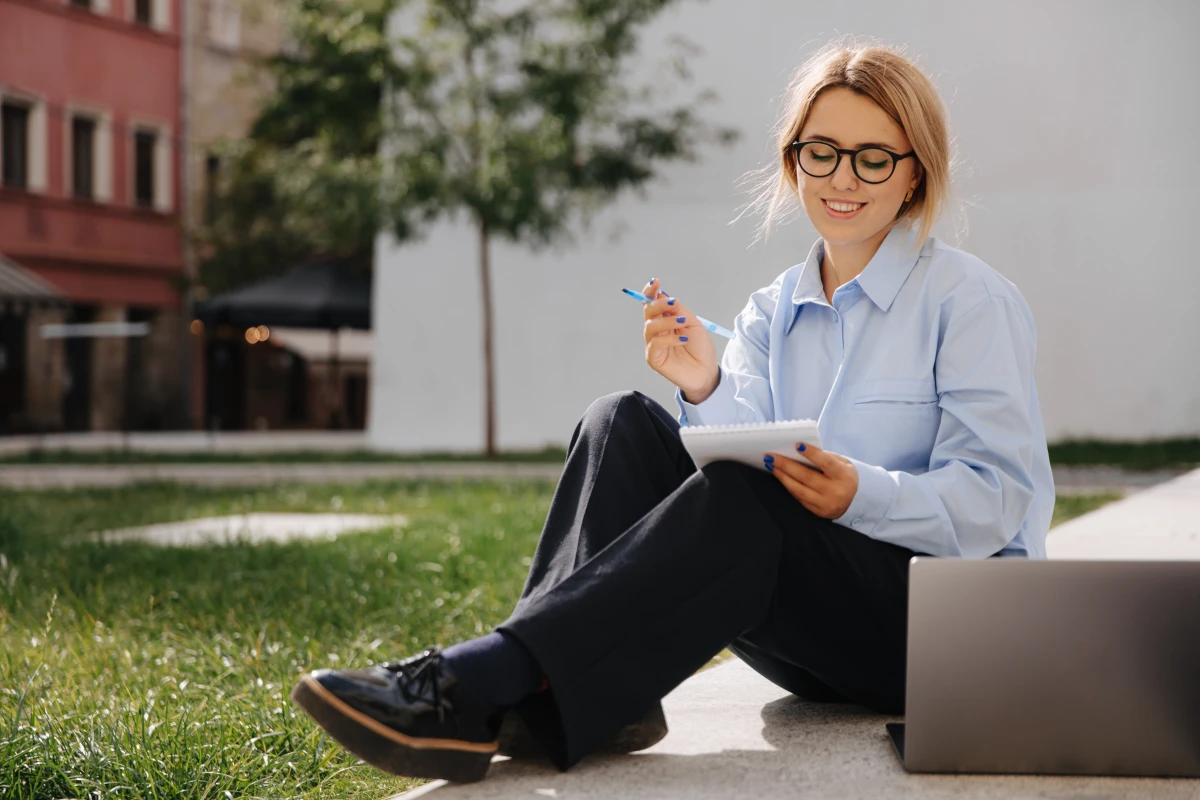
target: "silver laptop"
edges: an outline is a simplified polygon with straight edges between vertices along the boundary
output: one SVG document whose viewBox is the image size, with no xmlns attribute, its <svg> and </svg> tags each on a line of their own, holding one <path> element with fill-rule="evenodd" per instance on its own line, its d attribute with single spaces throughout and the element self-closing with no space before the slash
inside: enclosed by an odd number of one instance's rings
<svg viewBox="0 0 1200 800">
<path fill-rule="evenodd" d="M 905 723 L 887 726 L 905 768 L 910 771 L 1200 777 L 1200 561 L 1032 561 L 1021 559 L 958 560 L 915 557 L 911 562 Z"/>
</svg>

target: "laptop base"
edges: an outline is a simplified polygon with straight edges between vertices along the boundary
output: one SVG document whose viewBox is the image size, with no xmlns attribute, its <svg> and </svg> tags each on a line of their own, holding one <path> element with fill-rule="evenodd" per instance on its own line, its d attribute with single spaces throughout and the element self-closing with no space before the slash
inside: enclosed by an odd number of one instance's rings
<svg viewBox="0 0 1200 800">
<path fill-rule="evenodd" d="M 904 759 L 905 723 L 886 723 L 887 732 L 903 765 Z"/>
</svg>

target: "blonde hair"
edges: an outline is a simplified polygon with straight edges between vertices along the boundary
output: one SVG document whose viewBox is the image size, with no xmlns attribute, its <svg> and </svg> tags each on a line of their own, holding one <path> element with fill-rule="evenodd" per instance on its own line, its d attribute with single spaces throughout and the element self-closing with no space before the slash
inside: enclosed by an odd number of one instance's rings
<svg viewBox="0 0 1200 800">
<path fill-rule="evenodd" d="M 874 42 L 860 44 L 836 39 L 813 54 L 793 73 L 774 133 L 778 160 L 751 174 L 754 198 L 746 208 L 763 214 L 758 237 L 767 237 L 782 208 L 798 199 L 797 165 L 791 145 L 799 135 L 818 96 L 827 89 L 844 86 L 872 100 L 900 126 L 909 139 L 923 175 L 910 200 L 901 205 L 895 220 L 919 226 L 919 242 L 924 242 L 938 217 L 950 202 L 951 147 L 944 104 L 930 79 L 896 49 Z"/>
</svg>

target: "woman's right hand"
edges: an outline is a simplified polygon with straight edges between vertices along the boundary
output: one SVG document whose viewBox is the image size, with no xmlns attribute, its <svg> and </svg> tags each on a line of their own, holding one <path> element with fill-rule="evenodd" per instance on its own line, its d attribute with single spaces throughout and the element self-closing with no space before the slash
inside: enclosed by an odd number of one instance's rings
<svg viewBox="0 0 1200 800">
<path fill-rule="evenodd" d="M 715 390 L 719 380 L 719 370 L 714 346 L 711 337 L 694 315 L 679 301 L 660 292 L 659 283 L 655 278 L 643 290 L 643 294 L 655 299 L 644 306 L 645 326 L 646 360 L 650 367 L 681 389 L 687 401 L 694 404 L 702 402 Z"/>
</svg>

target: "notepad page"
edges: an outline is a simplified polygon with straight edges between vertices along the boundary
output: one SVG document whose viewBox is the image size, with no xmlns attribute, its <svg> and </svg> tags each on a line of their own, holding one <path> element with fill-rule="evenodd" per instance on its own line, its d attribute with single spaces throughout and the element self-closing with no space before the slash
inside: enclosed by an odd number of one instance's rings
<svg viewBox="0 0 1200 800">
<path fill-rule="evenodd" d="M 745 423 L 721 425 L 684 426 L 680 428 L 682 441 L 698 468 L 717 460 L 731 460 L 765 470 L 763 457 L 768 451 L 784 455 L 811 466 L 816 466 L 795 449 L 799 443 L 811 444 L 820 447 L 820 436 L 816 421 L 808 419 L 777 422 Z"/>
</svg>

